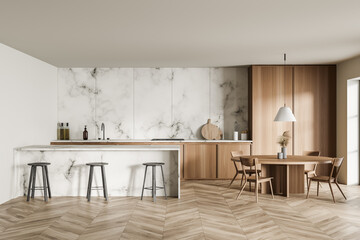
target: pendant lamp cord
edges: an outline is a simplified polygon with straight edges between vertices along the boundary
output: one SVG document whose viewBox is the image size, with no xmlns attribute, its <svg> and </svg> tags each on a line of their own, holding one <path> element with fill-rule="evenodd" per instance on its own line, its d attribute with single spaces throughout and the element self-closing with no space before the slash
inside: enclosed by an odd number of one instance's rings
<svg viewBox="0 0 360 240">
<path fill-rule="evenodd" d="M 284 106 L 286 106 L 286 74 L 285 76 L 286 72 L 285 70 L 286 68 L 286 53 L 284 53 Z"/>
</svg>

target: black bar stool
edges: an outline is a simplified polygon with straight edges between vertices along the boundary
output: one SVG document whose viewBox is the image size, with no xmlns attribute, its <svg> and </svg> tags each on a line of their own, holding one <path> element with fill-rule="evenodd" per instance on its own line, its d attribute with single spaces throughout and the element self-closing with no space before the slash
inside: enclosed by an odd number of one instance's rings
<svg viewBox="0 0 360 240">
<path fill-rule="evenodd" d="M 48 170 L 47 166 L 51 164 L 47 162 L 33 162 L 35 163 L 31 163 L 27 164 L 32 167 L 31 168 L 29 183 L 27 198 L 27 201 L 31 200 L 30 199 L 30 190 L 31 192 L 31 198 L 34 198 L 35 192 L 35 190 L 43 190 L 44 192 L 44 199 L 47 203 L 48 197 L 51 198 L 51 194 L 48 175 Z M 36 171 L 37 167 L 41 167 L 42 169 L 43 182 L 43 186 L 36 187 L 35 185 L 36 177 Z"/>
<path fill-rule="evenodd" d="M 167 197 L 165 185 L 164 175 L 163 171 L 163 167 L 162 166 L 166 163 L 158 162 L 147 162 L 149 163 L 144 163 L 142 164 L 146 166 L 145 171 L 143 184 L 141 198 L 142 201 L 143 197 L 144 189 L 151 190 L 152 190 L 152 196 L 155 203 L 156 201 L 156 190 L 159 189 L 164 189 L 165 197 L 166 200 L 167 198 Z M 162 187 L 156 186 L 156 167 L 159 166 L 160 166 L 162 174 L 163 184 L 163 186 Z M 148 166 L 152 167 L 152 186 L 150 187 L 145 187 L 145 183 L 147 171 Z"/>
<path fill-rule="evenodd" d="M 91 163 L 87 163 L 86 165 L 90 166 L 89 179 L 88 183 L 87 196 L 88 201 L 90 201 L 91 195 L 91 190 L 95 190 L 102 189 L 103 191 L 104 197 L 106 201 L 108 200 L 108 196 L 105 171 L 105 170 L 104 166 L 109 164 L 108 163 L 102 162 L 93 162 Z M 92 187 L 92 181 L 93 177 L 94 167 L 99 167 L 101 168 L 102 180 L 103 186 L 98 186 Z"/>
</svg>

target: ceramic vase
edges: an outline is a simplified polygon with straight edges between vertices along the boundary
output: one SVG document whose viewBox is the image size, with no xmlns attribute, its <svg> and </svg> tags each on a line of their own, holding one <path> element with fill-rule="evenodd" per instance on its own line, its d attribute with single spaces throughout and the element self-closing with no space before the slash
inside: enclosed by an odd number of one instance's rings
<svg viewBox="0 0 360 240">
<path fill-rule="evenodd" d="M 287 148 L 286 147 L 282 147 L 281 150 L 283 154 L 283 159 L 286 159 L 287 157 Z"/>
</svg>

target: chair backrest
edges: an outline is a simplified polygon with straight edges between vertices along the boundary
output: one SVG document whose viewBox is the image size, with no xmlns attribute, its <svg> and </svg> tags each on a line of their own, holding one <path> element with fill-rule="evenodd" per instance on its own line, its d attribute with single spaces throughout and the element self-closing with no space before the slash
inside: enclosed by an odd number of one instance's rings
<svg viewBox="0 0 360 240">
<path fill-rule="evenodd" d="M 242 156 L 243 154 L 243 152 L 241 151 L 233 151 L 229 152 L 231 153 L 231 158 L 238 157 Z M 238 160 L 229 159 L 235 163 L 236 162 L 241 162 Z"/>
<path fill-rule="evenodd" d="M 244 154 L 243 153 L 242 151 L 241 151 L 231 151 L 231 157 L 239 157 Z"/>
<path fill-rule="evenodd" d="M 254 157 L 240 157 L 241 167 L 242 165 L 243 174 L 245 177 L 245 182 L 247 178 L 246 169 L 245 171 L 246 167 L 250 167 L 251 170 L 251 167 L 255 166 L 255 172 L 257 172 L 258 159 Z M 254 174 L 256 178 L 257 179 L 258 179 L 258 175 L 256 174 Z"/>
<path fill-rule="evenodd" d="M 256 166 L 256 164 L 258 160 L 257 158 L 251 157 L 240 157 L 241 164 L 248 167 Z"/>
<path fill-rule="evenodd" d="M 305 156 L 320 156 L 320 151 L 304 151 L 303 154 Z"/>
<path fill-rule="evenodd" d="M 330 175 L 330 178 L 334 176 L 335 180 L 337 180 L 340 169 L 343 162 L 343 159 L 345 158 L 334 158 L 332 167 Z"/>
</svg>

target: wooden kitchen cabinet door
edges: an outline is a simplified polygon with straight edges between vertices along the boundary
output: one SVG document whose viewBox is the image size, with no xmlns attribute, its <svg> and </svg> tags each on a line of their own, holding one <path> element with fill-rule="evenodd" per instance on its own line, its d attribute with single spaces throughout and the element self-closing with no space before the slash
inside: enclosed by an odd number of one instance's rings
<svg viewBox="0 0 360 240">
<path fill-rule="evenodd" d="M 184 145 L 184 179 L 216 179 L 216 144 L 195 144 L 192 143 Z"/>
<path fill-rule="evenodd" d="M 226 144 L 222 143 L 224 144 L 218 144 L 217 154 L 218 164 L 218 173 L 217 175 L 219 179 L 232 179 L 234 176 L 236 172 L 233 162 L 232 160 L 231 162 L 231 151 L 240 151 L 242 155 L 250 155 L 250 143 L 242 143 Z M 241 174 L 237 177 L 241 178 Z"/>
</svg>

